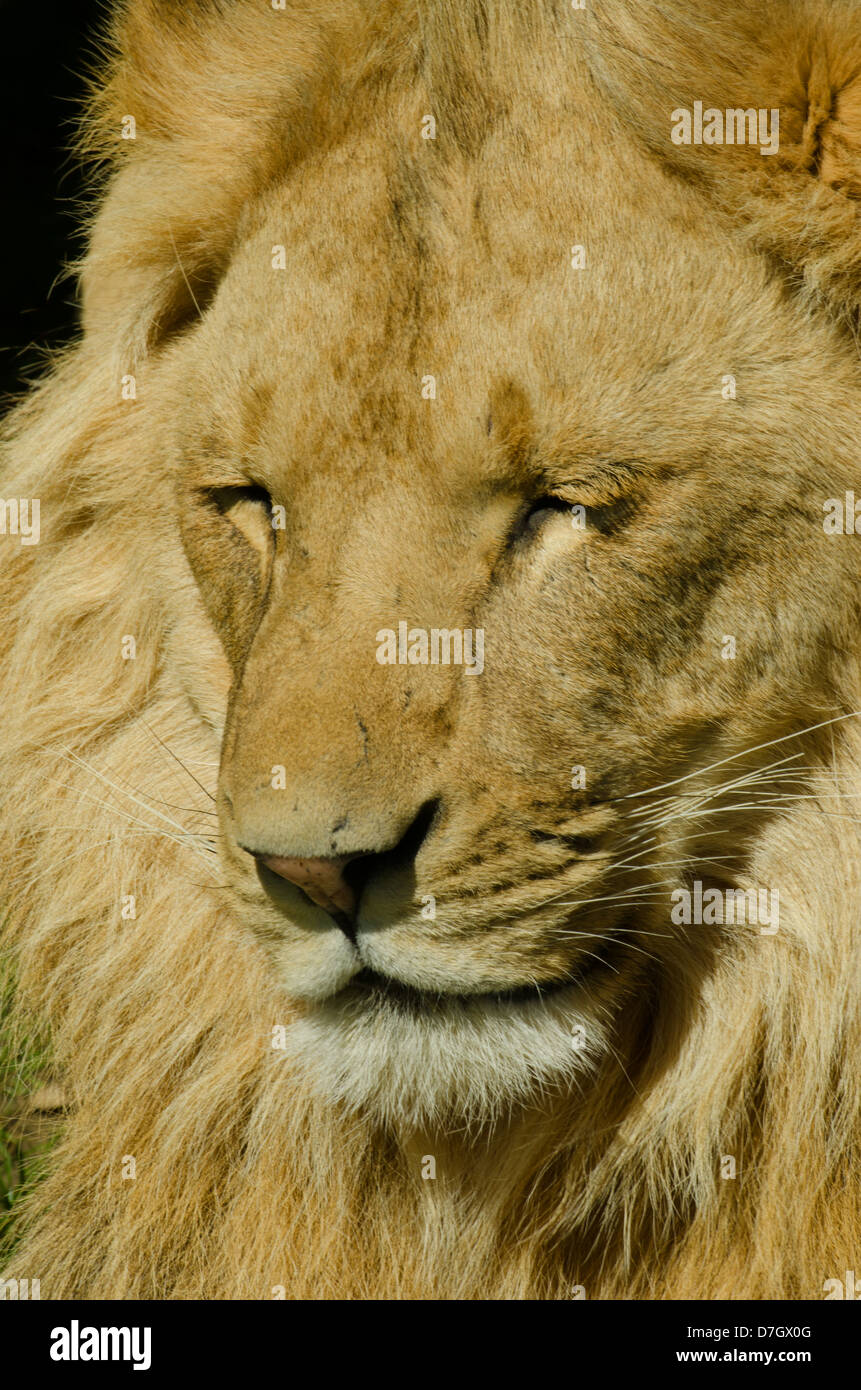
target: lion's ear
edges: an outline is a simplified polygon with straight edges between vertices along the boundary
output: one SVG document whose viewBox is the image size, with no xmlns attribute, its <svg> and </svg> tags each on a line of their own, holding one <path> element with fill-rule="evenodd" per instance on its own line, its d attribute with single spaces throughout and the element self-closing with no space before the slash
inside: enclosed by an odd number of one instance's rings
<svg viewBox="0 0 861 1390">
<path fill-rule="evenodd" d="M 853 0 L 696 0 L 645 0 L 633 7 L 627 0 L 601 0 L 586 31 L 593 69 L 622 119 L 661 158 L 727 212 L 743 234 L 787 271 L 795 290 L 839 316 L 856 320 L 861 312 L 861 225 L 857 200 L 861 197 L 861 7 Z M 726 128 L 716 121 L 708 134 L 695 127 L 688 142 L 673 126 L 689 111 L 693 127 L 711 110 L 722 113 Z M 733 134 L 742 134 L 742 114 L 757 115 L 757 131 L 729 140 L 729 111 L 736 113 Z"/>
<path fill-rule="evenodd" d="M 94 83 L 79 142 L 81 151 L 108 174 L 83 269 L 83 319 L 86 332 L 113 337 L 129 371 L 151 348 L 195 318 L 215 292 L 241 222 L 259 190 L 284 173 L 316 136 L 319 111 L 338 82 L 338 66 L 356 7 L 353 0 L 327 6 L 308 0 L 294 0 L 283 10 L 252 0 L 229 4 L 219 0 L 128 0 L 117 7 L 103 45 L 106 64 Z"/>
<path fill-rule="evenodd" d="M 861 53 L 858 53 L 854 71 L 843 84 L 832 87 L 826 79 L 825 99 L 831 101 L 828 111 L 823 106 L 824 116 L 819 132 L 819 149 L 818 164 L 820 177 L 833 188 L 853 198 L 861 198 Z M 838 75 L 835 71 L 831 81 Z"/>
</svg>

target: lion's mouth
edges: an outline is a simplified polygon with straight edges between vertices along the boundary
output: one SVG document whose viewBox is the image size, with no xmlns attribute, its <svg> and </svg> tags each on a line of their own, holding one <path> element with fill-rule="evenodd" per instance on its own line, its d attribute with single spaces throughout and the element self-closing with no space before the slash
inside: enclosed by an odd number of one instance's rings
<svg viewBox="0 0 861 1390">
<path fill-rule="evenodd" d="M 466 1007 L 472 1004 L 493 1004 L 506 1005 L 539 1002 L 571 988 L 580 986 L 603 970 L 614 968 L 611 959 L 619 943 L 614 933 L 609 932 L 599 949 L 594 950 L 575 970 L 565 976 L 537 981 L 503 990 L 428 990 L 406 983 L 367 967 L 353 977 L 345 988 L 414 1010 L 426 1010 L 458 1003 Z"/>
</svg>

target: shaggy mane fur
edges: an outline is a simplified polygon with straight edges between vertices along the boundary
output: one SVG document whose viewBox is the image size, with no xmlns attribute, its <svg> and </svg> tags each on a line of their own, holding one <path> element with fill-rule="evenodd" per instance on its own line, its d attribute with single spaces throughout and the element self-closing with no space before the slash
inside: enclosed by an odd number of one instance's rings
<svg viewBox="0 0 861 1390">
<path fill-rule="evenodd" d="M 810 775 L 804 796 L 763 830 L 749 881 L 781 884 L 781 930 L 770 940 L 727 932 L 705 979 L 680 963 L 638 1008 L 650 1017 L 649 1040 L 619 1039 L 629 1070 L 609 1070 L 578 1104 L 540 1093 L 526 1110 L 469 1132 L 407 1132 L 314 1098 L 270 1040 L 285 1008 L 259 949 L 225 909 L 212 814 L 220 747 L 220 712 L 192 705 L 182 675 L 189 663 L 223 663 L 215 638 L 201 650 L 191 578 L 166 595 L 152 564 L 172 521 L 147 510 L 148 425 L 117 400 L 116 381 L 180 328 L 217 281 L 250 190 L 302 158 L 333 121 L 333 92 L 384 83 L 397 65 L 422 67 L 441 111 L 451 110 L 466 152 L 506 61 L 514 62 L 522 32 L 570 22 L 562 3 L 289 4 L 284 45 L 274 45 L 266 5 L 170 5 L 144 0 L 119 17 L 85 132 L 88 150 L 108 162 L 108 188 L 136 189 L 97 216 L 84 273 L 84 335 L 8 422 L 3 495 L 41 498 L 42 541 L 3 558 L 0 675 L 4 943 L 18 963 L 20 1016 L 48 1019 L 71 1111 L 50 1175 L 33 1196 L 9 1275 L 41 1279 L 43 1297 L 208 1298 L 567 1298 L 581 1284 L 589 1297 L 820 1297 L 824 1280 L 859 1266 L 857 1192 L 849 1177 L 860 1124 L 857 907 L 861 893 L 861 729 L 849 716 L 801 743 Z M 754 72 L 743 104 L 799 109 L 797 138 L 774 186 L 721 180 L 712 194 L 762 252 L 799 266 L 794 283 L 810 309 L 853 323 L 861 277 L 861 240 L 845 171 L 804 200 L 792 181 L 804 161 L 823 160 L 806 95 L 776 77 L 783 40 L 717 21 L 726 7 L 633 6 L 606 4 L 588 32 L 589 62 L 608 109 L 649 145 L 653 102 L 663 112 L 719 88 L 733 98 L 737 71 Z M 804 50 L 817 18 L 816 63 L 850 9 L 773 5 L 774 31 Z M 845 716 L 861 706 L 854 620 L 846 616 Z M 136 114 L 139 136 L 131 153 L 115 138 L 127 111 Z M 838 66 L 858 72 L 861 47 L 842 44 Z M 656 91 L 677 70 L 687 75 L 672 99 Z M 436 1156 L 437 1182 L 420 1181 L 422 1156 Z M 720 1156 L 736 1157 L 737 1179 L 721 1180 Z M 124 636 L 135 636 L 138 659 L 122 660 Z M 137 1163 L 134 1181 L 122 1178 L 127 1155 Z"/>
</svg>

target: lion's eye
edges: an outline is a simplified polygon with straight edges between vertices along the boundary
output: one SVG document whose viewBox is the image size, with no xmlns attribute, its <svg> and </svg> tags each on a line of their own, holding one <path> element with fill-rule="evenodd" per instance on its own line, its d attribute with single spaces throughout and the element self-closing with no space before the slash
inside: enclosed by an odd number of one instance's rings
<svg viewBox="0 0 861 1390">
<path fill-rule="evenodd" d="M 218 486 L 207 489 L 205 494 L 208 504 L 224 517 L 257 549 L 268 549 L 273 539 L 272 519 L 273 515 L 273 501 L 267 490 L 259 485 L 251 483 L 233 486 Z"/>
<path fill-rule="evenodd" d="M 571 504 L 559 497 L 548 495 L 541 498 L 532 505 L 524 520 L 524 529 L 530 533 L 536 532 L 554 517 L 571 511 Z"/>
<path fill-rule="evenodd" d="M 523 528 L 527 534 L 534 534 L 557 516 L 566 516 L 574 528 L 580 530 L 594 530 L 606 535 L 621 527 L 630 517 L 634 509 L 634 504 L 630 499 L 622 498 L 609 503 L 597 505 L 580 502 L 549 494 L 538 499 L 530 508 L 523 523 Z"/>
<path fill-rule="evenodd" d="M 259 485 L 249 483 L 230 486 L 217 486 L 207 489 L 207 495 L 211 502 L 223 512 L 227 513 L 240 504 L 258 504 L 270 508 L 272 499 L 266 489 Z"/>
</svg>

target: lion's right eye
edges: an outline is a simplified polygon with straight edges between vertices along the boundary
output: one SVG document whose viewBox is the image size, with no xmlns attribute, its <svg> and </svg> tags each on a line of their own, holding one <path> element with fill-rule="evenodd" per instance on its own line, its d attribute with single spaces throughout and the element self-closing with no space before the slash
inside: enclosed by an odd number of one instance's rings
<svg viewBox="0 0 861 1390">
<path fill-rule="evenodd" d="M 265 600 L 276 557 L 276 515 L 281 515 L 266 487 L 240 478 L 236 483 L 193 481 L 178 489 L 178 517 L 182 543 L 207 611 L 232 664 L 238 666 L 244 658 L 248 641 L 255 628 L 261 602 Z"/>
<path fill-rule="evenodd" d="M 203 496 L 208 505 L 229 521 L 234 528 L 258 551 L 268 552 L 275 538 L 272 525 L 273 511 L 273 501 L 267 490 L 258 484 L 249 483 L 233 486 L 216 486 L 204 490 Z"/>
</svg>

